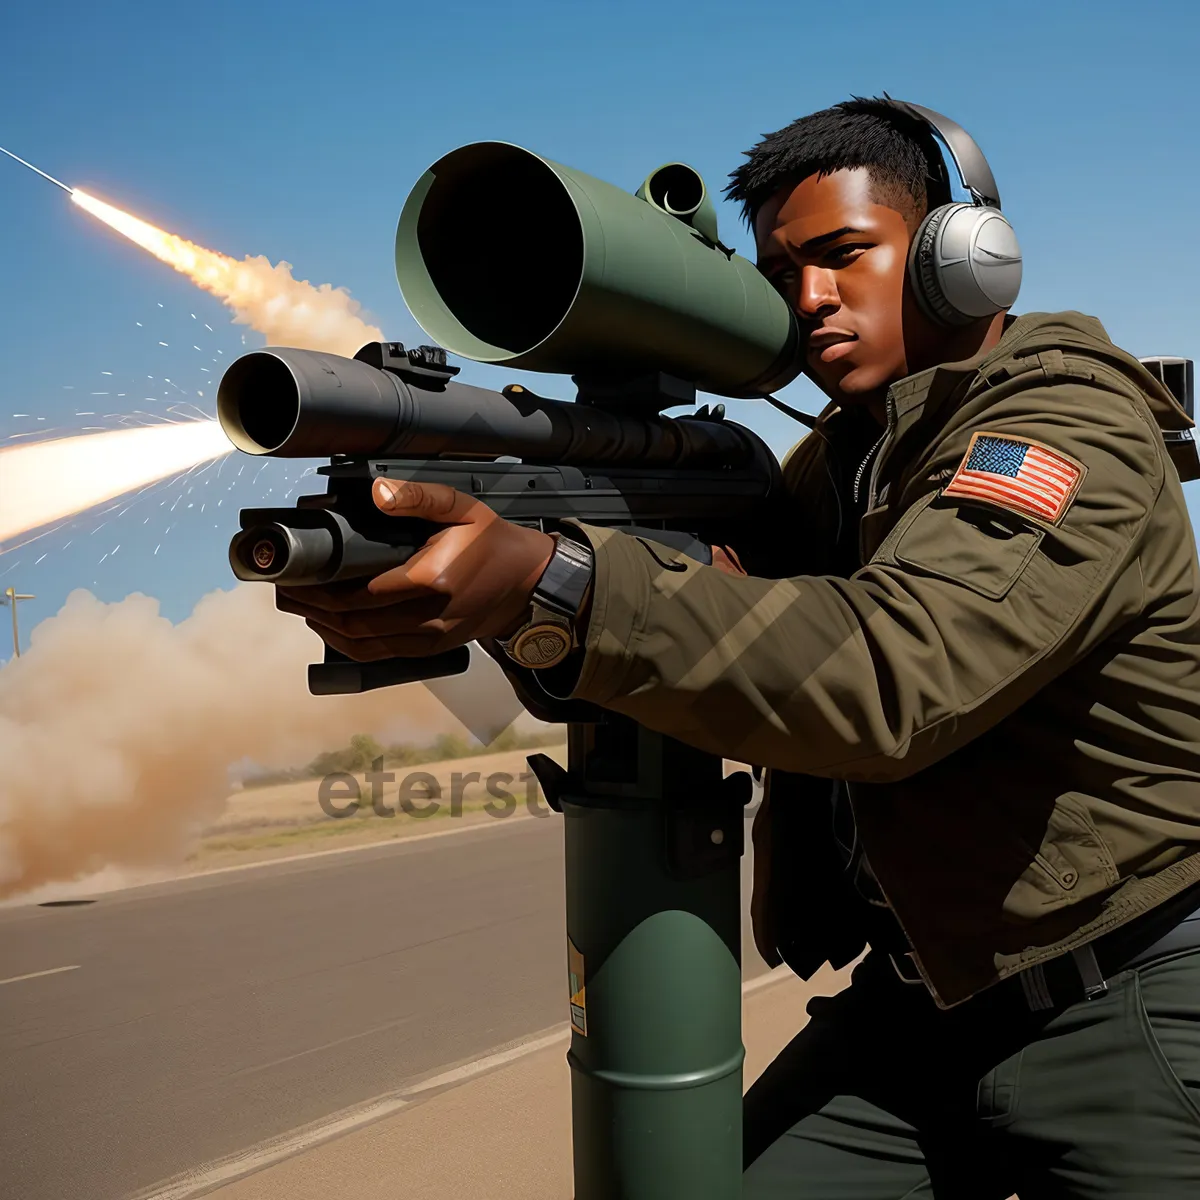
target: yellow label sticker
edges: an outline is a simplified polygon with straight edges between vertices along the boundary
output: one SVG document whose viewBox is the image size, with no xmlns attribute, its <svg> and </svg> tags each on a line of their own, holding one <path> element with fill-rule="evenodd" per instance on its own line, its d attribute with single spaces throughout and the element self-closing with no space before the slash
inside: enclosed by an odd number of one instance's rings
<svg viewBox="0 0 1200 1200">
<path fill-rule="evenodd" d="M 568 937 L 568 956 L 571 1026 L 573 1030 L 583 1036 L 587 1037 L 586 1014 L 585 973 L 584 957 Z"/>
</svg>

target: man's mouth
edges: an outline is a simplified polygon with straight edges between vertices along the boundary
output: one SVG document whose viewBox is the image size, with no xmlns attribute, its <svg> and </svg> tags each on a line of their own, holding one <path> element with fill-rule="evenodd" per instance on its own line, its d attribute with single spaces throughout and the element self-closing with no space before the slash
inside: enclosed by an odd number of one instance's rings
<svg viewBox="0 0 1200 1200">
<path fill-rule="evenodd" d="M 830 328 L 823 328 L 814 331 L 808 338 L 807 353 L 809 357 L 816 356 L 824 363 L 831 363 L 848 353 L 858 336 L 846 331 Z"/>
</svg>

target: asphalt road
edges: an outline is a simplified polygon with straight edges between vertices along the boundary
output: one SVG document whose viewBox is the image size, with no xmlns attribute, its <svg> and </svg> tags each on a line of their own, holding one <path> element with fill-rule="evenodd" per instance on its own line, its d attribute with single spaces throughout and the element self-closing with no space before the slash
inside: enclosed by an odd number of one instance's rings
<svg viewBox="0 0 1200 1200">
<path fill-rule="evenodd" d="M 0 1028 L 0 1193 L 25 1200 L 70 1197 L 118 1200 L 163 1179 L 401 1087 L 406 1081 L 565 1021 L 565 923 L 561 817 L 493 822 L 449 836 L 108 893 L 87 906 L 0 909 L 0 981 Z M 764 970 L 745 929 L 746 977 Z"/>
</svg>

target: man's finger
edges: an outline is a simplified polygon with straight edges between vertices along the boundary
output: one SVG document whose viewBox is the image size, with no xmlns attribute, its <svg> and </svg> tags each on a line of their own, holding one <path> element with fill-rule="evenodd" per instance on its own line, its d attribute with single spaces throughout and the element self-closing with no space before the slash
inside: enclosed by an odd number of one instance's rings
<svg viewBox="0 0 1200 1200">
<path fill-rule="evenodd" d="M 318 610 L 329 613 L 348 612 L 386 607 L 396 603 L 395 595 L 379 595 L 368 590 L 368 580 L 358 579 L 330 584 L 293 586 L 276 585 L 276 606 L 278 610 L 308 615 L 310 610 Z"/>
<path fill-rule="evenodd" d="M 376 478 L 372 488 L 372 497 L 377 507 L 390 515 L 410 517 L 448 524 L 464 523 L 481 519 L 492 512 L 482 502 L 445 484 Z"/>
</svg>

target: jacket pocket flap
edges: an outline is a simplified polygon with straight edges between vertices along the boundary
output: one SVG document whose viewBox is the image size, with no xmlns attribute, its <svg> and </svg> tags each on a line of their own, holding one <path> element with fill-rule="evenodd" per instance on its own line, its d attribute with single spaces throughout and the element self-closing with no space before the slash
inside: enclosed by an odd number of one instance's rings
<svg viewBox="0 0 1200 1200">
<path fill-rule="evenodd" d="M 950 580 L 988 598 L 999 600 L 1006 595 L 1032 558 L 1045 535 L 1045 531 L 1006 511 L 946 501 L 935 495 L 903 532 L 895 545 L 893 555 L 897 563 L 920 573 Z"/>
</svg>

